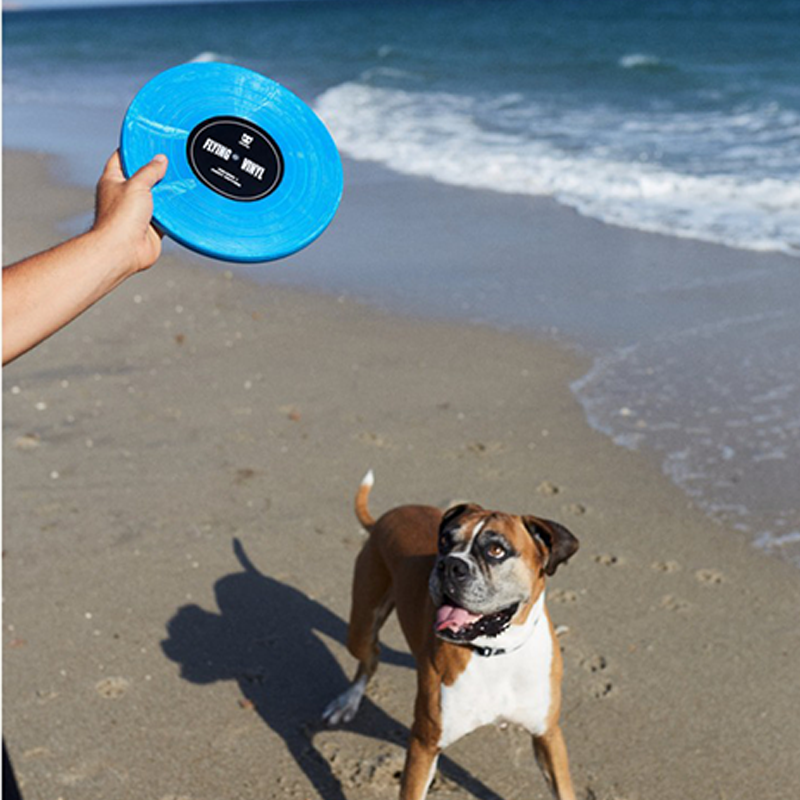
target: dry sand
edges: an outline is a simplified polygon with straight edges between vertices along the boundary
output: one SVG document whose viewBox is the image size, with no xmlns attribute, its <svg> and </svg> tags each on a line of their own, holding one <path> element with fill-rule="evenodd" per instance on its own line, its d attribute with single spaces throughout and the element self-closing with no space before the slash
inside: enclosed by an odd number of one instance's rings
<svg viewBox="0 0 800 800">
<path fill-rule="evenodd" d="M 351 512 L 352 495 L 367 467 L 376 470 L 373 512 L 404 502 L 444 504 L 457 498 L 560 520 L 581 539 L 581 551 L 551 581 L 548 605 L 561 633 L 566 665 L 564 725 L 578 796 L 600 800 L 786 800 L 800 795 L 800 576 L 795 568 L 754 551 L 739 535 L 710 523 L 663 477 L 655 460 L 616 447 L 588 427 L 567 386 L 588 364 L 555 345 L 474 327 L 399 319 L 331 297 L 250 284 L 245 270 L 223 273 L 171 255 L 149 272 L 132 280 L 63 332 L 4 371 L 4 734 L 26 795 L 31 800 L 130 798 L 214 800 L 225 798 L 394 798 L 413 698 L 414 676 L 395 621 L 386 626 L 387 657 L 357 722 L 343 729 L 319 732 L 316 721 L 324 704 L 345 685 L 354 665 L 343 647 L 351 566 L 363 536 Z M 449 749 L 434 790 L 440 800 L 469 797 L 546 798 L 526 734 L 512 727 L 483 729 Z M 55 222 L 90 209 L 90 194 L 53 185 L 43 158 L 10 154 L 5 159 L 5 263 L 59 240 Z"/>
</svg>

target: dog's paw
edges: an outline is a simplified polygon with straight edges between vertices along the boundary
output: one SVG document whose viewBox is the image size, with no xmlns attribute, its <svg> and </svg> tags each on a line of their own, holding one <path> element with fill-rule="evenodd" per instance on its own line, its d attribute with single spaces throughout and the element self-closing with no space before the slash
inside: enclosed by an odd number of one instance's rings
<svg viewBox="0 0 800 800">
<path fill-rule="evenodd" d="M 358 709 L 358 703 L 353 701 L 349 698 L 350 692 L 348 691 L 331 702 L 324 710 L 322 714 L 322 719 L 325 725 L 332 727 L 352 721 L 356 714 Z"/>
<path fill-rule="evenodd" d="M 352 721 L 357 713 L 364 695 L 366 686 L 366 679 L 360 678 L 345 691 L 331 702 L 323 711 L 322 718 L 324 724 L 331 727 Z"/>
</svg>

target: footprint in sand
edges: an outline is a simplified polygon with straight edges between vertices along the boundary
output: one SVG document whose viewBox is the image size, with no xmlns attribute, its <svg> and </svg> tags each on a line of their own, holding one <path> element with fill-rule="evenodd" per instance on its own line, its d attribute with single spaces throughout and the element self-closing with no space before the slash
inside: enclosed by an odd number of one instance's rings
<svg viewBox="0 0 800 800">
<path fill-rule="evenodd" d="M 663 609 L 676 612 L 686 612 L 691 608 L 690 603 L 672 595 L 667 595 L 662 598 L 660 606 Z"/>
<path fill-rule="evenodd" d="M 707 568 L 698 570 L 695 573 L 695 577 L 700 583 L 711 586 L 714 585 L 719 585 L 725 582 L 725 577 L 719 570 Z"/>
<path fill-rule="evenodd" d="M 550 600 L 556 603 L 568 604 L 577 602 L 579 598 L 578 593 L 572 590 L 557 589 L 547 594 Z"/>
<path fill-rule="evenodd" d="M 611 681 L 607 680 L 601 680 L 594 683 L 590 689 L 590 691 L 593 697 L 597 699 L 603 699 L 616 692 L 616 689 Z"/>
<path fill-rule="evenodd" d="M 110 699 L 117 699 L 126 693 L 130 687 L 129 681 L 121 677 L 109 677 L 98 682 L 95 686 L 95 690 L 103 697 Z"/>
<path fill-rule="evenodd" d="M 650 566 L 655 571 L 665 573 L 673 573 L 677 572 L 681 569 L 680 564 L 676 561 L 670 560 L 668 561 L 661 561 L 655 562 Z"/>
<path fill-rule="evenodd" d="M 536 490 L 540 495 L 547 496 L 553 496 L 560 493 L 561 490 L 559 486 L 552 482 L 546 480 L 539 484 Z"/>
<path fill-rule="evenodd" d="M 391 443 L 389 439 L 375 432 L 366 431 L 358 434 L 356 438 L 363 443 L 380 448 L 391 448 Z"/>
<path fill-rule="evenodd" d="M 580 663 L 581 667 L 585 670 L 591 673 L 598 673 L 604 671 L 608 665 L 607 659 L 600 654 L 585 658 Z"/>
<path fill-rule="evenodd" d="M 341 783 L 350 788 L 395 788 L 399 783 L 402 772 L 405 757 L 403 752 L 399 750 L 389 752 L 385 751 L 368 758 L 356 759 L 342 758 L 338 750 L 329 750 L 323 750 L 323 756 L 329 764 L 333 773 Z"/>
<path fill-rule="evenodd" d="M 600 654 L 596 654 L 585 658 L 579 662 L 582 669 L 594 677 L 586 687 L 590 696 L 596 699 L 603 699 L 618 691 L 613 682 L 604 674 L 608 667 L 608 662 L 606 658 Z"/>
<path fill-rule="evenodd" d="M 598 554 L 594 558 L 595 563 L 605 566 L 618 566 L 623 563 L 621 558 L 612 554 Z"/>
<path fill-rule="evenodd" d="M 23 451 L 30 451 L 39 447 L 41 443 L 40 437 L 36 434 L 26 434 L 16 438 L 13 445 L 15 449 Z"/>
<path fill-rule="evenodd" d="M 465 444 L 464 449 L 468 452 L 481 456 L 490 455 L 502 452 L 505 448 L 502 442 L 495 442 L 497 441 L 487 442 L 475 441 Z"/>
</svg>

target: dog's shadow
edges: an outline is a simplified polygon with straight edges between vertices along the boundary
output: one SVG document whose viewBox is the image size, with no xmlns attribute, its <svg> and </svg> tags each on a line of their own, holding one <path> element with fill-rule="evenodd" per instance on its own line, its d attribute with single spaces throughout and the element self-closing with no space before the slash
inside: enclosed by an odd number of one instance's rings
<svg viewBox="0 0 800 800">
<path fill-rule="evenodd" d="M 251 561 L 236 538 L 232 548 L 243 570 L 222 577 L 214 585 L 219 614 L 193 605 L 182 606 L 167 624 L 167 638 L 161 643 L 165 655 L 181 666 L 181 676 L 192 683 L 205 684 L 223 680 L 236 680 L 244 697 L 271 729 L 280 735 L 301 769 L 324 800 L 346 800 L 341 784 L 314 743 L 314 734 L 322 729 L 320 719 L 324 705 L 348 686 L 349 680 L 318 634 L 323 634 L 344 644 L 348 628 L 343 620 L 300 591 L 262 573 Z M 347 725 L 347 729 L 377 739 L 404 745 L 408 737 L 408 728 L 381 710 L 366 697 L 355 720 Z M 496 794 L 453 761 L 443 756 L 438 764 L 444 776 L 483 800 L 500 800 Z M 386 663 L 414 668 L 413 657 L 383 645 L 381 659 Z"/>
</svg>

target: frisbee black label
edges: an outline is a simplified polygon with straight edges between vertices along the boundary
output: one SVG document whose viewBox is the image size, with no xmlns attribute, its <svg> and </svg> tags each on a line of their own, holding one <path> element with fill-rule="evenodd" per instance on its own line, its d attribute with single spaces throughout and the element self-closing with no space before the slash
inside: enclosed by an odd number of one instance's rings
<svg viewBox="0 0 800 800">
<path fill-rule="evenodd" d="M 188 137 L 187 146 L 188 161 L 195 175 L 207 186 L 217 193 L 230 199 L 246 202 L 262 199 L 272 193 L 280 184 L 284 170 L 283 156 L 274 140 L 261 128 L 246 120 L 235 117 L 215 117 L 198 124 Z"/>
</svg>

